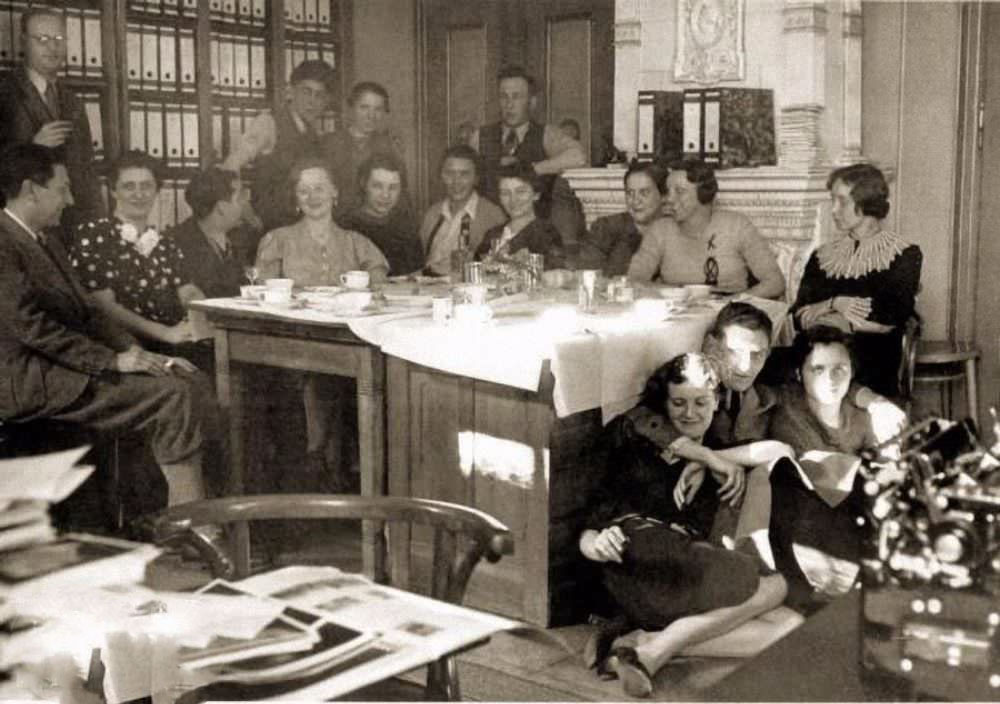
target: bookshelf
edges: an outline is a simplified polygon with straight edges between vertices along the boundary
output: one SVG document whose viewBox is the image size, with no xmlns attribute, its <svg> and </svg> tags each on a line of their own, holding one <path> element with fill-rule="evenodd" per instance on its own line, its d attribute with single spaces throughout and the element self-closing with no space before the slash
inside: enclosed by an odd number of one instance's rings
<svg viewBox="0 0 1000 704">
<path fill-rule="evenodd" d="M 162 229 L 186 218 L 190 212 L 182 194 L 194 172 L 224 159 L 255 115 L 283 103 L 287 79 L 295 65 L 307 58 L 322 58 L 334 67 L 340 80 L 323 127 L 333 130 L 338 123 L 344 78 L 339 59 L 343 27 L 342 4 L 336 0 L 68 0 L 61 2 L 0 1 L 0 69 L 11 69 L 24 59 L 20 44 L 20 16 L 32 4 L 65 9 L 67 24 L 67 63 L 62 80 L 83 98 L 91 124 L 100 173 L 104 174 L 106 164 L 125 149 L 141 149 L 164 161 L 165 177 L 153 220 Z M 252 169 L 242 175 L 252 188 Z"/>
</svg>

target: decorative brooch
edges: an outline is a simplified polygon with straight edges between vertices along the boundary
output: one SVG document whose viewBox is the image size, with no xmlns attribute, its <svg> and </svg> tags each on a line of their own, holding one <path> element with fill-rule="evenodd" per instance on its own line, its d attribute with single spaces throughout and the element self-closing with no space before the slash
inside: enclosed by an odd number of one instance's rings
<svg viewBox="0 0 1000 704">
<path fill-rule="evenodd" d="M 140 255 L 147 258 L 155 248 L 160 240 L 160 236 L 152 225 L 148 226 L 140 235 L 137 228 L 130 223 L 122 223 L 117 226 L 121 237 L 125 241 L 133 245 Z"/>
</svg>

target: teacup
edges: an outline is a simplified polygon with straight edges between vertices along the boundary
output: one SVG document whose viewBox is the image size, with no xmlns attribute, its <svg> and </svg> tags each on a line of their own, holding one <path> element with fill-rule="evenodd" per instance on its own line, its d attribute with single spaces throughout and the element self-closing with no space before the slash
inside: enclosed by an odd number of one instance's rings
<svg viewBox="0 0 1000 704">
<path fill-rule="evenodd" d="M 371 304 L 373 295 L 371 291 L 349 291 L 337 296 L 335 300 L 339 306 L 356 310 L 360 310 Z"/>
<path fill-rule="evenodd" d="M 488 288 L 486 284 L 468 284 L 463 286 L 459 289 L 461 300 L 472 305 L 483 305 L 487 302 Z"/>
<path fill-rule="evenodd" d="M 365 289 L 369 287 L 370 280 L 370 276 L 367 271 L 353 270 L 340 275 L 340 282 L 346 287 L 350 289 Z"/>
<path fill-rule="evenodd" d="M 267 287 L 262 285 L 244 285 L 240 287 L 241 297 L 245 299 L 261 300 L 265 291 L 267 290 Z"/>
<path fill-rule="evenodd" d="M 683 286 L 688 293 L 688 298 L 691 300 L 698 300 L 706 298 L 711 294 L 712 287 L 706 284 L 691 284 Z"/>
<path fill-rule="evenodd" d="M 683 287 L 663 287 L 659 289 L 659 293 L 662 298 L 673 303 L 680 303 L 687 299 L 690 293 L 688 289 Z"/>
<path fill-rule="evenodd" d="M 452 315 L 454 320 L 459 323 L 473 324 L 474 323 L 485 323 L 492 319 L 493 315 L 493 311 L 488 305 L 464 303 L 454 306 Z"/>
<path fill-rule="evenodd" d="M 291 292 L 294 282 L 292 278 L 272 278 L 265 280 L 265 287 L 268 289 L 285 289 Z"/>
</svg>

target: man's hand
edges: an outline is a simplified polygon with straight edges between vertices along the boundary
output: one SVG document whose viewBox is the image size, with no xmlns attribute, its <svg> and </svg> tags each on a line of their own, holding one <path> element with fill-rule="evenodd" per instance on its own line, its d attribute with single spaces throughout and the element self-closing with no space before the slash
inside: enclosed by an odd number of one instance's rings
<svg viewBox="0 0 1000 704">
<path fill-rule="evenodd" d="M 60 146 L 64 144 L 73 130 L 72 122 L 63 120 L 59 120 L 45 123 L 34 137 L 33 142 L 41 146 L 52 148 Z"/>
<path fill-rule="evenodd" d="M 673 494 L 675 503 L 680 510 L 687 504 L 691 502 L 701 487 L 704 481 L 706 472 L 704 466 L 699 463 L 693 462 L 689 462 L 684 468 L 675 486 Z"/>
<path fill-rule="evenodd" d="M 615 525 L 600 531 L 588 530 L 581 536 L 580 545 L 581 552 L 590 560 L 598 562 L 617 562 L 621 564 L 625 546 L 628 540 L 619 526 Z"/>
<path fill-rule="evenodd" d="M 745 485 L 745 468 L 737 464 L 714 455 L 709 463 L 709 468 L 720 483 L 718 492 L 720 500 L 736 505 L 741 498 Z"/>
<path fill-rule="evenodd" d="M 508 167 L 516 165 L 520 162 L 517 156 L 511 155 L 505 155 L 500 158 L 499 163 L 501 167 Z"/>
<path fill-rule="evenodd" d="M 832 309 L 843 314 L 849 321 L 853 318 L 864 320 L 868 318 L 872 310 L 872 299 L 868 297 L 842 296 L 837 296 L 832 299 L 831 306 Z"/>
</svg>

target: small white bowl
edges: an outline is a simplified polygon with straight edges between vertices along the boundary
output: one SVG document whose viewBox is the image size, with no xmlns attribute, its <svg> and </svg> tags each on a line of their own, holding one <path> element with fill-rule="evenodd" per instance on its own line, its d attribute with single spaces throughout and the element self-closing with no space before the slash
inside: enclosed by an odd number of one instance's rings
<svg viewBox="0 0 1000 704">
<path fill-rule="evenodd" d="M 685 300 L 689 297 L 689 291 L 683 287 L 663 287 L 659 289 L 659 294 L 663 299 L 677 303 L 683 302 Z"/>
</svg>

